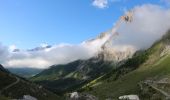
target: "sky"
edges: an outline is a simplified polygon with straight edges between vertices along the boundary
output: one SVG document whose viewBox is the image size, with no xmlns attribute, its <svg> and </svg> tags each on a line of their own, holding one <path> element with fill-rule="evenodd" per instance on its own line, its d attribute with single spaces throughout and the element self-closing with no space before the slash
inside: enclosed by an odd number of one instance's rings
<svg viewBox="0 0 170 100">
<path fill-rule="evenodd" d="M 170 0 L 68 0 L 49 0 L 51 1 L 43 0 L 0 0 L 0 64 L 4 65 L 6 69 L 7 68 L 39 68 L 41 69 L 48 68 L 52 65 L 57 64 L 65 64 L 79 59 L 83 60 L 91 58 L 96 56 L 103 51 L 102 47 L 105 43 L 109 41 L 113 44 L 106 48 L 111 52 L 113 57 L 113 61 L 116 61 L 116 58 L 121 58 L 122 60 L 133 55 L 137 50 L 146 49 L 150 47 L 153 43 L 161 38 L 170 28 Z M 120 16 L 124 15 L 126 16 L 129 10 L 132 11 L 132 21 L 127 22 Z M 103 31 L 104 35 L 100 35 Z"/>
<path fill-rule="evenodd" d="M 24 49 L 30 49 L 45 43 L 52 45 L 56 44 L 65 43 L 77 44 L 85 40 L 90 39 L 96 37 L 100 33 L 112 28 L 115 22 L 124 12 L 124 11 L 132 8 L 137 5 L 140 5 L 148 3 L 157 4 L 166 4 L 159 0 L 93 0 L 49 0 L 51 1 L 43 0 L 0 0 L 0 42 L 8 46 L 15 45 L 19 48 Z"/>
</svg>

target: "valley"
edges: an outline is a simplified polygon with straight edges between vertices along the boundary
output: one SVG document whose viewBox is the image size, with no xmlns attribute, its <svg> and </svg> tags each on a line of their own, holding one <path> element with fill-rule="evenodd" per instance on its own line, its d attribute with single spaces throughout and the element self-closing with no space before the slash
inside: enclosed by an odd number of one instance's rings
<svg viewBox="0 0 170 100">
<path fill-rule="evenodd" d="M 6 0 L 4 1 L 0 1 L 0 12 L 2 13 L 0 17 L 0 69 L 0 100 L 170 100 L 170 1 L 166 0 L 142 0 L 138 1 L 126 0 L 80 0 L 74 1 L 59 0 L 55 1 L 35 0 L 11 0 L 13 1 Z"/>
</svg>

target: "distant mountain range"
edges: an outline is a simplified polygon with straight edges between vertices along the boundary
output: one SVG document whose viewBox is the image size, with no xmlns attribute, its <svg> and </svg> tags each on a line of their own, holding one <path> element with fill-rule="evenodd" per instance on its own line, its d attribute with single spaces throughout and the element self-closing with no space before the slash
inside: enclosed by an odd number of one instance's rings
<svg viewBox="0 0 170 100">
<path fill-rule="evenodd" d="M 26 50 L 29 51 L 37 51 L 42 50 L 53 47 L 50 45 L 44 45 L 46 46 L 42 46 L 31 49 Z"/>
<path fill-rule="evenodd" d="M 32 77 L 37 74 L 41 72 L 43 69 L 29 68 L 7 68 L 10 72 L 19 76 L 26 78 Z"/>
<path fill-rule="evenodd" d="M 31 49 L 26 50 L 31 52 L 32 51 L 38 51 L 42 50 L 53 47 L 50 45 L 46 45 L 44 46 L 39 46 L 32 49 Z M 11 52 L 20 52 L 21 50 L 17 48 L 18 49 L 15 49 Z"/>
</svg>

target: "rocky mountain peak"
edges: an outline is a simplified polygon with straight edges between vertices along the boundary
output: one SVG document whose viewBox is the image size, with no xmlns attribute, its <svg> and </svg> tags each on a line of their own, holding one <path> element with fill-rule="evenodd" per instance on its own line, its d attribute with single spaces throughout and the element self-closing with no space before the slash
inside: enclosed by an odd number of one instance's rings
<svg viewBox="0 0 170 100">
<path fill-rule="evenodd" d="M 115 39 L 118 38 L 119 38 L 119 32 L 118 34 L 117 30 L 119 27 L 121 22 L 124 21 L 127 23 L 131 23 L 132 21 L 132 12 L 128 12 L 128 14 L 123 15 L 125 16 L 120 17 L 120 19 L 118 21 L 112 29 L 106 32 L 101 33 L 96 39 L 101 39 L 105 38 L 105 39 L 105 40 L 101 46 L 101 50 L 98 54 L 97 56 L 102 57 L 103 57 L 104 61 L 111 61 L 118 62 L 126 59 L 132 57 L 132 56 L 135 52 L 136 51 L 134 47 L 125 45 L 123 46 L 124 45 L 119 46 L 119 45 L 117 46 L 113 44 Z M 108 37 L 106 38 L 104 37 Z"/>
</svg>

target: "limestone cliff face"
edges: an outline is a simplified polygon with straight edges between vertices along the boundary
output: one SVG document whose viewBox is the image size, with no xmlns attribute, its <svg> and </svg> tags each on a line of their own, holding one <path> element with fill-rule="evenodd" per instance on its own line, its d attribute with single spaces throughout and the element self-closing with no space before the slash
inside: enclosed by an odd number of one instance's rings
<svg viewBox="0 0 170 100">
<path fill-rule="evenodd" d="M 131 56 L 135 53 L 134 52 L 133 48 L 128 47 L 130 48 L 127 47 L 126 51 L 118 51 L 113 48 L 108 48 L 103 50 L 99 55 L 103 55 L 104 61 L 110 61 L 119 62 L 123 60 L 126 60 L 128 58 L 133 57 Z"/>
<path fill-rule="evenodd" d="M 115 33 L 111 36 L 109 32 L 110 31 L 103 33 L 102 33 L 95 39 L 93 39 L 87 42 L 91 42 L 96 40 L 97 39 L 104 39 L 104 38 L 106 39 L 101 46 L 101 49 L 96 56 L 96 57 L 100 57 L 99 58 L 104 60 L 105 61 L 110 61 L 108 62 L 112 61 L 116 63 L 121 62 L 119 61 L 126 60 L 128 58 L 132 57 L 132 56 L 135 52 L 136 50 L 131 46 L 116 46 L 113 44 L 114 40 L 114 39 L 118 38 L 118 33 Z"/>
</svg>

